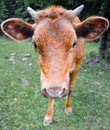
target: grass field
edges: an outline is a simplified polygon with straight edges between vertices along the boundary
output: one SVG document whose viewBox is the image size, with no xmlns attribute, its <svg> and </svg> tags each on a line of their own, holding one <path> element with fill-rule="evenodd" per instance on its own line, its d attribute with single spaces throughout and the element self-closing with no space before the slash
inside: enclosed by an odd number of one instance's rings
<svg viewBox="0 0 110 130">
<path fill-rule="evenodd" d="M 49 126 L 44 127 L 42 123 L 47 107 L 47 102 L 49 101 L 40 94 L 40 72 L 38 67 L 36 58 L 33 47 L 30 42 L 19 43 L 1 38 L 0 41 L 0 130 L 110 130 L 110 68 L 105 67 L 105 65 L 93 63 L 82 63 L 79 73 L 76 80 L 74 90 L 72 93 L 72 104 L 73 112 L 69 117 L 63 112 L 65 102 L 65 98 L 61 99 L 56 99 L 54 109 L 55 114 L 54 115 L 54 122 Z M 91 53 L 95 53 L 98 49 L 98 45 L 94 43 L 86 43 L 85 56 L 89 56 Z"/>
</svg>

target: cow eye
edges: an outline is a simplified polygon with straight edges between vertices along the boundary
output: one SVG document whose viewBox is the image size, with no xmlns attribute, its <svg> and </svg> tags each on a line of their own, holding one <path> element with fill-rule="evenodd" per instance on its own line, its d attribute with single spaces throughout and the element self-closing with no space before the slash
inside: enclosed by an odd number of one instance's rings
<svg viewBox="0 0 110 130">
<path fill-rule="evenodd" d="M 35 49 L 37 49 L 37 45 L 33 40 L 32 44 L 33 44 Z"/>
<path fill-rule="evenodd" d="M 72 46 L 74 47 L 77 43 L 78 42 L 74 42 Z"/>
</svg>

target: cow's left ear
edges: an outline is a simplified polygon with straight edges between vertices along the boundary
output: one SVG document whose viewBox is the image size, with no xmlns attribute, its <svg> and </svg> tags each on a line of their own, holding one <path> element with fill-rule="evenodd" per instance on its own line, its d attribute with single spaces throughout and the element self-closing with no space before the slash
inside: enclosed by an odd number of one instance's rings
<svg viewBox="0 0 110 130">
<path fill-rule="evenodd" d="M 28 23 L 23 21 L 23 20 L 16 18 L 13 18 L 6 20 L 3 22 L 2 21 L 1 28 L 2 30 L 6 35 L 15 40 L 20 41 L 24 40 L 30 37 L 32 37 L 33 33 L 32 25 Z"/>
<path fill-rule="evenodd" d="M 95 39 L 105 31 L 109 26 L 109 22 L 106 18 L 102 17 L 94 16 L 95 17 L 90 17 L 85 20 L 79 25 L 77 26 L 76 33 L 78 37 L 82 37 L 88 40 L 94 40 Z"/>
</svg>

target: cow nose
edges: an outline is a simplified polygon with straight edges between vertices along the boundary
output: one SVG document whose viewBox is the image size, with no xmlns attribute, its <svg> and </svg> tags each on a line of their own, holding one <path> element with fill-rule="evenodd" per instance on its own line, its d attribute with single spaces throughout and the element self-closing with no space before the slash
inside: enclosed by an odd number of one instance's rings
<svg viewBox="0 0 110 130">
<path fill-rule="evenodd" d="M 47 89 L 45 88 L 41 91 L 42 95 L 48 98 L 61 98 L 66 96 L 67 94 L 68 96 L 69 91 L 68 93 L 67 89 L 63 88 L 63 89 L 60 87 L 52 87 Z"/>
</svg>

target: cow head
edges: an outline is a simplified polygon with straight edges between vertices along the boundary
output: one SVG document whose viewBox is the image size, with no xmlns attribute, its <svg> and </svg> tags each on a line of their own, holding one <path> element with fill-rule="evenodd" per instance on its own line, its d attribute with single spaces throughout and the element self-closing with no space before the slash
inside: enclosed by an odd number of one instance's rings
<svg viewBox="0 0 110 130">
<path fill-rule="evenodd" d="M 52 6 L 44 10 L 39 11 L 37 12 L 32 9 L 28 6 L 28 11 L 34 20 L 36 24 L 30 24 L 20 19 L 16 18 L 12 18 L 7 20 L 3 22 L 1 26 L 4 33 L 14 40 L 21 41 L 26 39 L 30 37 L 32 37 L 32 41 L 34 45 L 36 53 L 37 53 L 39 65 L 41 70 L 41 92 L 45 97 L 52 98 L 60 98 L 65 96 L 68 95 L 69 91 L 69 74 L 72 70 L 73 72 L 72 66 L 75 59 L 74 58 L 74 43 L 78 43 L 78 40 L 81 38 L 91 40 L 95 39 L 95 38 L 101 34 L 107 29 L 108 25 L 108 20 L 104 18 L 100 17 L 90 17 L 82 22 L 76 22 L 76 15 L 77 15 L 82 11 L 83 7 L 83 5 L 73 10 L 67 10 L 61 7 L 58 7 Z"/>
</svg>

